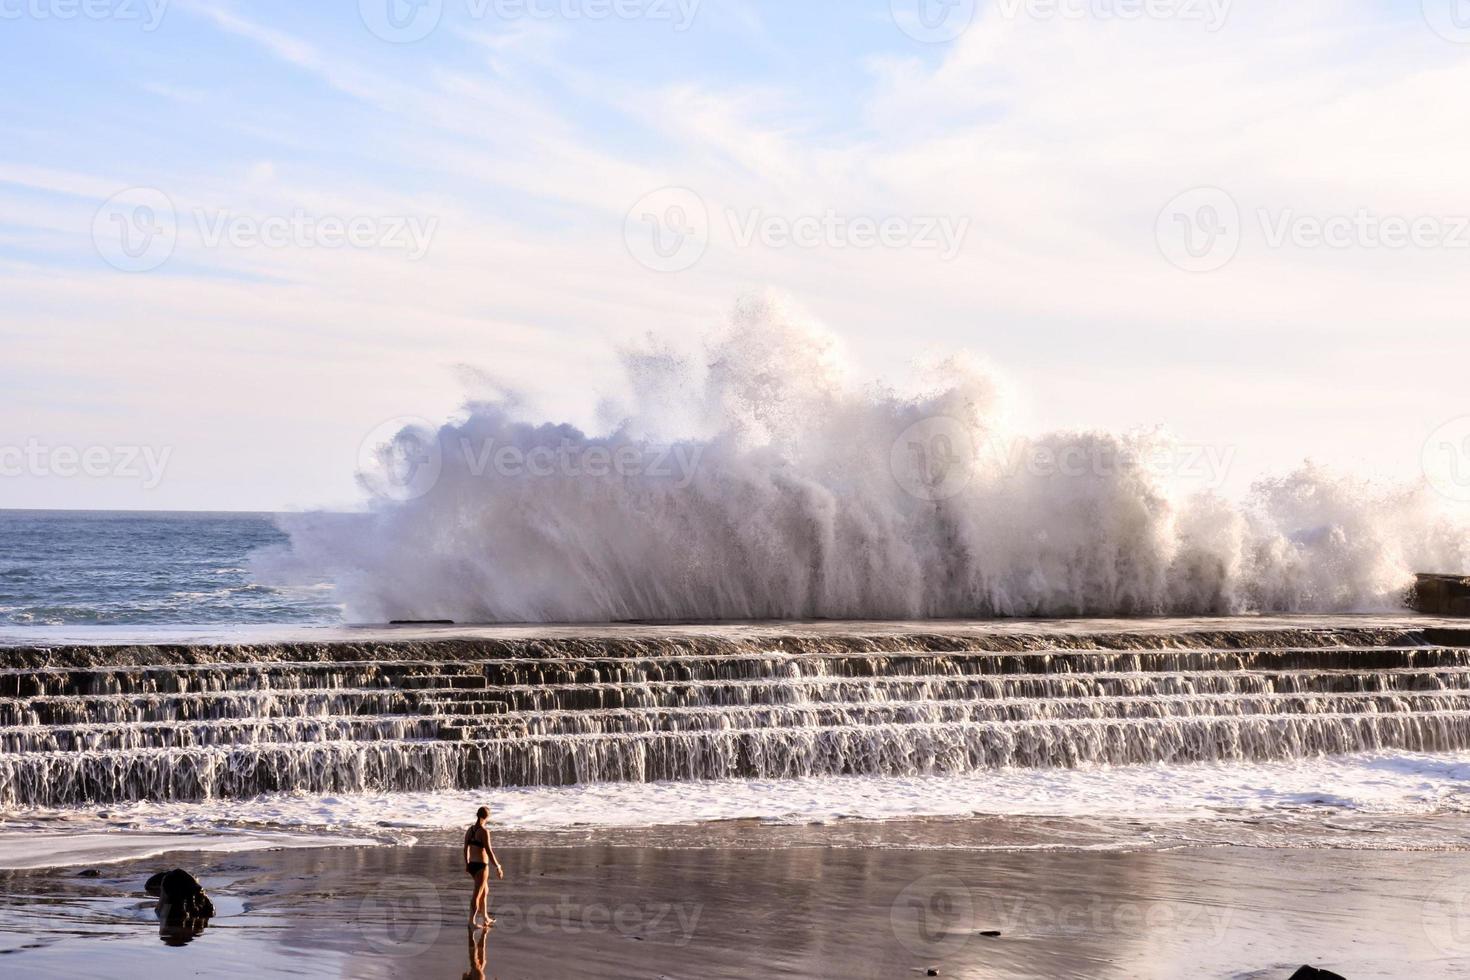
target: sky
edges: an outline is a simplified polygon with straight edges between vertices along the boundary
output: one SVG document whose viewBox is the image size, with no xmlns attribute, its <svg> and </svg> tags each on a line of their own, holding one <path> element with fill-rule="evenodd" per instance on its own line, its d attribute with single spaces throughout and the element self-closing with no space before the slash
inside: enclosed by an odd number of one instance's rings
<svg viewBox="0 0 1470 980">
<path fill-rule="evenodd" d="M 1024 428 L 1122 431 L 1161 426 L 1190 444 L 1229 449 L 1231 491 L 1306 459 L 1412 480 L 1428 442 L 1470 447 L 1466 286 L 1470 284 L 1470 4 L 1462 0 L 787 0 L 254 0 L 0 0 L 0 429 L 0 507 L 276 510 L 352 504 L 363 496 L 354 476 L 363 440 L 395 417 L 450 418 L 472 372 L 510 383 L 544 416 L 593 427 L 599 401 L 618 392 L 617 350 L 648 334 L 688 338 L 719 330 L 742 296 L 779 294 L 837 336 L 857 378 L 886 376 L 935 353 L 971 350 L 1008 383 Z"/>
</svg>

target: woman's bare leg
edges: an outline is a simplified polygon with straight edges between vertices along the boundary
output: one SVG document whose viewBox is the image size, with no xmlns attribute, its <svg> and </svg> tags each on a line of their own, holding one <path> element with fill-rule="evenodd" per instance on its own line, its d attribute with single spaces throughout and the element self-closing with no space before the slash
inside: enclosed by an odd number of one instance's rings
<svg viewBox="0 0 1470 980">
<path fill-rule="evenodd" d="M 483 898 L 487 884 L 487 870 L 480 870 L 473 875 L 474 885 L 470 906 L 470 924 L 475 925 L 477 914 L 483 909 Z"/>
</svg>

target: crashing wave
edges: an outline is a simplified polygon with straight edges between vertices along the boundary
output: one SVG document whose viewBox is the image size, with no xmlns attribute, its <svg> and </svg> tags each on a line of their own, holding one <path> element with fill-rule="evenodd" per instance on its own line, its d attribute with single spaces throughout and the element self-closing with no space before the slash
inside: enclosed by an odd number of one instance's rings
<svg viewBox="0 0 1470 980">
<path fill-rule="evenodd" d="M 272 580 L 330 580 L 351 620 L 450 619 L 463 622 L 1091 616 L 1371 611 L 1397 607 L 1415 572 L 1470 567 L 1470 522 L 1427 486 L 1384 486 L 1308 464 L 1290 475 L 1258 481 L 1244 501 L 1228 500 L 1212 488 L 1229 459 L 1155 433 L 1058 432 L 1030 438 L 1007 429 L 998 382 L 963 356 L 940 363 L 918 395 L 846 380 L 833 340 L 768 300 L 738 306 L 728 334 L 694 357 L 657 345 L 622 356 L 633 400 L 602 435 L 531 417 L 509 396 L 475 401 L 454 422 L 406 426 L 374 446 L 360 479 L 374 495 L 369 515 L 302 514 L 284 520 L 292 544 L 258 556 L 256 572 Z"/>
</svg>

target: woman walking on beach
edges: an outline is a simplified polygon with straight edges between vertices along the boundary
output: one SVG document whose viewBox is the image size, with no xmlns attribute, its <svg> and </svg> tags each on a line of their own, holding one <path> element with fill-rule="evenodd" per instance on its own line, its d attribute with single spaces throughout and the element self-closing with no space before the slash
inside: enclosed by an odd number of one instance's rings
<svg viewBox="0 0 1470 980">
<path fill-rule="evenodd" d="M 480 918 L 484 919 L 483 925 L 488 926 L 494 922 L 487 909 L 488 882 L 488 862 L 493 863 L 499 879 L 503 879 L 504 871 L 491 845 L 487 824 L 489 808 L 482 806 L 478 809 L 476 822 L 467 830 L 464 841 L 464 853 L 467 873 L 472 877 L 474 884 L 469 923 L 471 927 L 482 925 Z"/>
</svg>

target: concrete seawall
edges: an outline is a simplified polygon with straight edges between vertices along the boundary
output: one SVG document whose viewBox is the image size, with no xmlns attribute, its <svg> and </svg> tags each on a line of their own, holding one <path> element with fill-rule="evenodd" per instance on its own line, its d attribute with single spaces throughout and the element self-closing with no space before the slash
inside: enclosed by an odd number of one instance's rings
<svg viewBox="0 0 1470 980">
<path fill-rule="evenodd" d="M 1462 617 L 1470 617 L 1470 577 L 1438 574 L 1419 574 L 1410 605 L 1419 612 L 1435 615 Z"/>
</svg>

